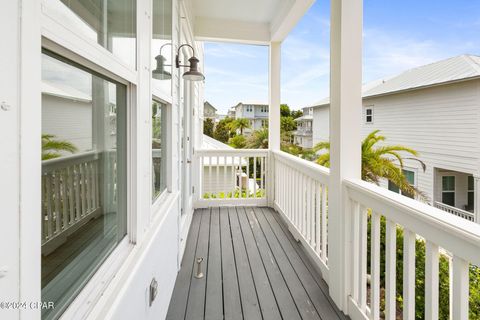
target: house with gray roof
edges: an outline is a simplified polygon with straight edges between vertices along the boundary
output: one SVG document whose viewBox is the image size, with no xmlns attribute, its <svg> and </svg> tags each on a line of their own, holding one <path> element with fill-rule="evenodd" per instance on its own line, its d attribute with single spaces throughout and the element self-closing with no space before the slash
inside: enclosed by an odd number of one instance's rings
<svg viewBox="0 0 480 320">
<path fill-rule="evenodd" d="M 480 56 L 462 55 L 412 69 L 391 77 L 370 82 L 363 86 L 362 121 L 362 137 L 377 129 L 387 138 L 386 143 L 392 145 L 404 145 L 419 151 L 419 157 L 426 165 L 425 173 L 418 162 L 406 159 L 405 172 L 410 182 L 427 195 L 429 203 L 444 210 L 469 219 L 473 219 L 474 205 L 475 193 L 479 191 L 480 177 Z M 329 97 L 313 104 L 313 122 L 312 135 L 313 145 L 323 141 L 329 141 Z M 398 187 L 387 181 L 382 181 L 383 186 L 398 192 Z"/>
</svg>

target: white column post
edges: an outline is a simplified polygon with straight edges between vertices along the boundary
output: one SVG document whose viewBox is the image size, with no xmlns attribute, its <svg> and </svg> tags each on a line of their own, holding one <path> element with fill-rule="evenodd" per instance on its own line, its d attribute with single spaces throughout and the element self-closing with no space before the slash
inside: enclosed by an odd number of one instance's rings
<svg viewBox="0 0 480 320">
<path fill-rule="evenodd" d="M 351 265 L 348 260 L 349 252 L 348 244 L 349 238 L 349 221 L 350 213 L 348 197 L 342 183 L 344 178 L 361 178 L 361 159 L 360 136 L 362 69 L 362 22 L 363 0 L 332 0 L 331 5 L 331 72 L 330 95 L 331 99 L 330 114 L 330 141 L 331 145 L 330 154 L 331 160 L 330 174 L 328 238 L 329 252 L 328 262 L 330 271 L 329 282 L 330 295 L 339 308 L 347 313 L 348 282 Z"/>
<path fill-rule="evenodd" d="M 136 88 L 136 104 L 135 115 L 133 118 L 133 125 L 135 137 L 133 145 L 135 146 L 131 151 L 134 155 L 133 167 L 134 179 L 131 183 L 134 194 L 134 212 L 136 212 L 135 220 L 133 226 L 132 241 L 141 242 L 144 235 L 144 231 L 150 220 L 151 190 L 151 114 L 152 110 L 151 105 L 152 101 L 151 86 L 151 50 L 152 28 L 152 5 L 151 1 L 137 1 L 137 57 L 138 85 Z"/>
<path fill-rule="evenodd" d="M 480 176 L 474 176 L 474 220 L 476 223 L 480 223 Z"/>
<path fill-rule="evenodd" d="M 280 84 L 281 58 L 281 42 L 270 42 L 269 59 L 269 123 L 268 127 L 269 133 L 269 150 L 280 150 L 280 95 L 281 97 Z M 267 189 L 268 193 L 268 202 L 270 206 L 273 206 L 274 198 L 274 168 L 273 155 L 270 153 L 269 159 L 268 181 Z"/>
<path fill-rule="evenodd" d="M 269 150 L 276 150 L 280 149 L 280 87 L 281 53 L 281 42 L 271 42 L 270 46 L 269 65 Z"/>
</svg>

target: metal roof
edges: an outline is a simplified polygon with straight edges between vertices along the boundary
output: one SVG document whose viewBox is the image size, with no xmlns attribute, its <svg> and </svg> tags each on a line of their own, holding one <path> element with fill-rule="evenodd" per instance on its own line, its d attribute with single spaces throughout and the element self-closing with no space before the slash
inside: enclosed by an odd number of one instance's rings
<svg viewBox="0 0 480 320">
<path fill-rule="evenodd" d="M 404 91 L 424 88 L 459 81 L 463 81 L 473 79 L 480 78 L 480 57 L 473 55 L 460 55 L 405 71 L 397 75 L 383 79 L 379 79 L 365 84 L 362 88 L 362 95 L 364 98 L 376 96 L 396 93 Z M 329 96 L 311 105 L 314 107 L 324 106 L 330 103 Z"/>
</svg>

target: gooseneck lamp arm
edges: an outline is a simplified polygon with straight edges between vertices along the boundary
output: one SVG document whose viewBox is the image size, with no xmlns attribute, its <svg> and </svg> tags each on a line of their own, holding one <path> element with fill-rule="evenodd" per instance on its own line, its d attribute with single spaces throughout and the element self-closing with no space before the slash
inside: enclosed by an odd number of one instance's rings
<svg viewBox="0 0 480 320">
<path fill-rule="evenodd" d="M 193 53 L 193 57 L 195 57 L 195 51 L 193 47 L 191 45 L 187 44 L 181 44 L 177 50 L 176 59 L 176 68 L 183 67 L 191 67 L 188 65 L 183 65 L 179 64 L 181 63 L 179 56 L 180 56 L 180 52 L 181 48 L 185 46 L 191 48 L 191 49 Z"/>
</svg>

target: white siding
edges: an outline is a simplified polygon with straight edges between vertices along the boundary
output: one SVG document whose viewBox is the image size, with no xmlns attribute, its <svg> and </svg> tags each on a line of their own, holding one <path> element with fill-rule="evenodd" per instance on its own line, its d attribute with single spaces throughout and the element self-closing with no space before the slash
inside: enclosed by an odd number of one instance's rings
<svg viewBox="0 0 480 320">
<path fill-rule="evenodd" d="M 434 196 L 434 168 L 438 168 L 472 174 L 480 174 L 480 152 L 480 81 L 469 81 L 460 83 L 433 87 L 414 91 L 374 98 L 365 98 L 363 102 L 362 119 L 362 138 L 374 130 L 379 129 L 382 135 L 387 137 L 386 143 L 390 145 L 400 144 L 411 148 L 419 152 L 419 157 L 427 166 L 425 173 L 416 161 L 409 160 L 405 161 L 406 169 L 415 171 L 416 184 L 419 189 L 426 193 L 430 201 L 438 198 Z M 313 143 L 329 140 L 329 106 L 314 107 Z M 365 124 L 365 108 L 373 106 L 374 114 L 373 123 Z M 458 204 L 464 204 L 466 195 L 457 194 Z M 463 183 L 457 190 L 465 190 Z M 387 187 L 385 180 L 381 185 Z"/>
<path fill-rule="evenodd" d="M 314 108 L 313 115 L 313 143 L 314 145 L 321 142 L 329 141 L 329 106 L 324 106 L 320 107 Z"/>
<path fill-rule="evenodd" d="M 71 142 L 77 147 L 79 151 L 83 151 L 92 150 L 92 105 L 88 102 L 79 101 L 43 94 L 42 95 L 42 134 L 50 134 L 55 135 L 57 139 L 65 140 Z"/>
<path fill-rule="evenodd" d="M 426 164 L 427 168 L 425 172 L 422 171 L 420 165 L 413 161 L 406 161 L 406 166 L 416 169 L 416 179 L 418 188 L 427 193 L 429 199 L 433 201 L 434 168 L 439 168 L 473 174 L 478 172 L 479 158 L 479 138 L 480 116 L 479 81 L 472 81 L 450 85 L 441 86 L 400 94 L 368 99 L 364 99 L 362 118 L 362 137 L 376 129 L 381 130 L 381 134 L 386 136 L 388 145 L 400 144 L 407 146 L 419 152 L 419 158 Z M 374 106 L 374 122 L 370 124 L 365 124 L 364 114 L 366 106 Z M 458 195 L 460 201 L 462 196 Z"/>
<path fill-rule="evenodd" d="M 217 166 L 208 167 L 210 166 L 204 166 L 203 173 L 203 183 L 202 190 L 203 194 L 201 196 L 206 193 L 210 193 L 229 192 L 235 190 L 235 179 L 236 179 L 233 175 L 232 166 L 225 168 L 221 166 L 218 167 L 218 176 L 217 173 Z"/>
</svg>

